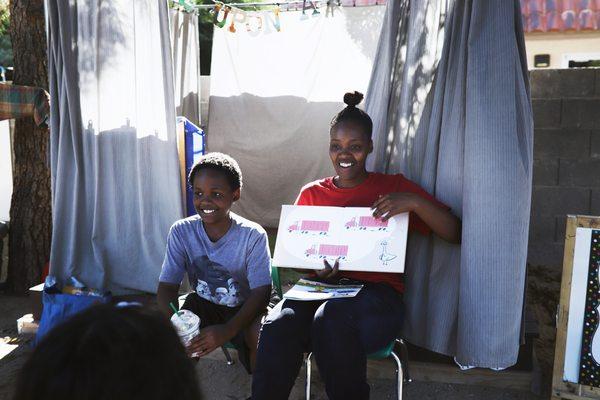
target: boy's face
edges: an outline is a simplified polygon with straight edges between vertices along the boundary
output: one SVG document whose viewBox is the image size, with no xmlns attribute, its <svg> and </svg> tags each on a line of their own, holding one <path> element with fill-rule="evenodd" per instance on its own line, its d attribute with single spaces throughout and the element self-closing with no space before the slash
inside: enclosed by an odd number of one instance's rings
<svg viewBox="0 0 600 400">
<path fill-rule="evenodd" d="M 359 178 L 364 175 L 366 169 L 365 165 L 368 154 L 372 152 L 372 142 L 363 131 L 360 127 L 355 124 L 347 124 L 339 124 L 330 134 L 330 141 L 329 154 L 337 175 L 344 181 L 352 181 Z"/>
<path fill-rule="evenodd" d="M 195 175 L 192 183 L 193 195 L 193 205 L 205 224 L 216 224 L 229 219 L 229 212 L 232 204 L 240 198 L 240 189 L 232 190 L 231 186 L 223 172 L 209 168 L 205 168 L 198 171 Z"/>
</svg>

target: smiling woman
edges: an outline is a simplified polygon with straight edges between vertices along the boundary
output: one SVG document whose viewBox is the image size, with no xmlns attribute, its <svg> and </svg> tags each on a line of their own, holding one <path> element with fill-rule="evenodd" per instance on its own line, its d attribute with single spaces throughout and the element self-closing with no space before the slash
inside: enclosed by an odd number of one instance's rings
<svg viewBox="0 0 600 400">
<path fill-rule="evenodd" d="M 372 130 L 372 122 L 366 113 L 356 107 L 364 97 L 361 93 L 355 92 L 346 94 L 343 101 L 349 106 L 334 117 L 331 123 L 329 154 L 337 175 L 334 179 L 335 184 L 340 188 L 353 187 L 365 181 L 368 176 L 365 165 L 367 157 L 373 150 L 371 138 Z"/>
<path fill-rule="evenodd" d="M 369 387 L 366 381 L 366 355 L 380 350 L 391 342 L 399 334 L 403 319 L 403 275 L 398 273 L 365 272 L 338 270 L 345 263 L 343 246 L 327 245 L 326 253 L 339 256 L 333 266 L 324 259 L 324 269 L 317 272 L 318 278 L 332 283 L 355 282 L 364 286 L 354 298 L 307 302 L 285 299 L 272 309 L 262 328 L 255 371 L 253 375 L 253 398 L 287 398 L 300 368 L 303 352 L 313 351 L 329 398 L 364 399 L 369 398 Z M 367 171 L 365 164 L 367 156 L 372 150 L 372 124 L 370 116 L 356 107 L 362 99 L 362 94 L 355 92 L 343 96 L 347 107 L 338 113 L 331 122 L 329 152 L 336 175 L 310 183 L 303 187 L 296 201 L 297 206 L 371 207 L 373 215 L 368 217 L 378 225 L 383 224 L 393 215 L 410 212 L 409 233 L 427 236 L 432 233 L 449 242 L 456 243 L 460 241 L 460 221 L 448 208 L 418 186 L 401 175 L 389 175 Z M 385 242 L 380 260 L 387 263 L 393 256 L 387 252 Z M 318 216 L 311 215 L 301 219 L 318 220 Z M 309 252 L 323 252 L 315 247 Z M 344 331 L 344 335 L 331 334 Z"/>
</svg>

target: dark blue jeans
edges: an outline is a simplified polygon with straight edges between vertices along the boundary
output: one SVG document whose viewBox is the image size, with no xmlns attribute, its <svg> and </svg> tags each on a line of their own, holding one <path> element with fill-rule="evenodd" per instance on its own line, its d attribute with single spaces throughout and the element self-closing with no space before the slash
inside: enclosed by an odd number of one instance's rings
<svg viewBox="0 0 600 400">
<path fill-rule="evenodd" d="M 258 348 L 256 368 L 253 374 L 252 400 L 287 400 L 303 362 L 303 353 L 312 351 L 321 376 L 325 383 L 327 395 L 332 400 L 369 399 L 369 386 L 366 381 L 366 355 L 381 349 L 398 335 L 402 324 L 403 303 L 401 295 L 387 285 L 367 283 L 355 298 L 320 301 L 305 301 L 283 300 L 270 312 L 262 328 Z"/>
</svg>

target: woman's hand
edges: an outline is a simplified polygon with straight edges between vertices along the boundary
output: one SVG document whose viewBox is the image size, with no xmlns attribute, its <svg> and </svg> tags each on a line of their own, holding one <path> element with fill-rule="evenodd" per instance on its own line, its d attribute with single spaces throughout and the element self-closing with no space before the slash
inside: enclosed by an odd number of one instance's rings
<svg viewBox="0 0 600 400">
<path fill-rule="evenodd" d="M 316 270 L 315 272 L 318 277 L 319 278 L 325 280 L 333 279 L 338 274 L 339 268 L 339 258 L 337 258 L 333 266 L 333 268 L 325 258 L 324 260 L 324 264 L 325 268 L 321 270 Z"/>
<path fill-rule="evenodd" d="M 186 350 L 189 356 L 195 353 L 202 357 L 210 353 L 227 342 L 236 335 L 232 334 L 225 324 L 220 324 L 218 325 L 212 325 L 201 329 L 199 334 L 192 339 Z"/>
<path fill-rule="evenodd" d="M 407 192 L 405 193 L 390 193 L 382 196 L 370 207 L 374 210 L 373 215 L 376 218 L 380 218 L 384 221 L 386 221 L 393 216 L 401 213 L 413 211 L 419 206 L 421 197 L 414 193 Z"/>
</svg>

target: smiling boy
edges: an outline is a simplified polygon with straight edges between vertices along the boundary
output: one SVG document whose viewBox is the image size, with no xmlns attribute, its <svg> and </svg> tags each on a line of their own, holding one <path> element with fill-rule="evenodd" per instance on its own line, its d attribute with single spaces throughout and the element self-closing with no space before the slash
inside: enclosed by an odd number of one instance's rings
<svg viewBox="0 0 600 400">
<path fill-rule="evenodd" d="M 178 221 L 172 226 L 168 236 L 166 253 L 160 276 L 157 295 L 159 307 L 169 317 L 172 313 L 168 303 L 176 304 L 180 285 L 186 272 L 191 286 L 195 291 L 187 296 L 182 308 L 190 310 L 200 317 L 201 324 L 200 334 L 193 339 L 187 350 L 189 354 L 197 353 L 201 357 L 230 341 L 236 346 L 241 362 L 249 371 L 254 362 L 261 316 L 265 312 L 271 288 L 270 257 L 266 232 L 260 225 L 241 217 L 230 211 L 232 204 L 240 198 L 242 183 L 241 171 L 236 161 L 223 153 L 209 153 L 201 158 L 192 168 L 189 175 L 189 183 L 192 187 L 194 196 L 193 203 L 198 214 Z"/>
</svg>

